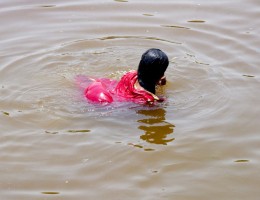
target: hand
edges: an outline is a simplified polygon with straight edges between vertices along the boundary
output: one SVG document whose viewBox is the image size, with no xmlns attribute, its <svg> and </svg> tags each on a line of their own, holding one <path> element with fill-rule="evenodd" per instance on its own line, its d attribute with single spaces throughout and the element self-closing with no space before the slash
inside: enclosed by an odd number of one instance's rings
<svg viewBox="0 0 260 200">
<path fill-rule="evenodd" d="M 166 77 L 164 75 L 158 82 L 157 84 L 161 86 L 164 85 L 166 85 Z"/>
</svg>

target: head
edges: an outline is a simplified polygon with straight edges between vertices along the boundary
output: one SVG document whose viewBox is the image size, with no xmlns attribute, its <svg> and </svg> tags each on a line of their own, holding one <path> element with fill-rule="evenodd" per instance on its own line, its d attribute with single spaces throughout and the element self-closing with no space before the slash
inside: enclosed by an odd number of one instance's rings
<svg viewBox="0 0 260 200">
<path fill-rule="evenodd" d="M 169 64 L 169 61 L 167 56 L 164 52 L 159 49 L 155 49 L 153 48 L 148 50 L 142 55 L 141 60 L 139 64 L 138 71 L 138 81 L 139 83 L 142 87 L 150 92 L 155 93 L 155 87 L 159 80 L 163 77 L 166 70 Z"/>
</svg>

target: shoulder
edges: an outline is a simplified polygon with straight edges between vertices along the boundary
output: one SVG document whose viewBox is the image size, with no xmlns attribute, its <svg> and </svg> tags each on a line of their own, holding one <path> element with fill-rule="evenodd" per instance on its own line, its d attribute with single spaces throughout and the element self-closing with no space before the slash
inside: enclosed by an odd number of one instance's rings
<svg viewBox="0 0 260 200">
<path fill-rule="evenodd" d="M 122 79 L 123 77 L 127 77 L 131 78 L 137 76 L 137 71 L 135 70 L 131 70 L 127 72 L 123 75 Z"/>
<path fill-rule="evenodd" d="M 128 72 L 123 75 L 120 80 L 118 86 L 122 85 L 121 84 L 125 85 L 126 84 L 131 84 L 136 81 L 137 77 L 137 71 L 133 70 L 132 70 Z"/>
</svg>

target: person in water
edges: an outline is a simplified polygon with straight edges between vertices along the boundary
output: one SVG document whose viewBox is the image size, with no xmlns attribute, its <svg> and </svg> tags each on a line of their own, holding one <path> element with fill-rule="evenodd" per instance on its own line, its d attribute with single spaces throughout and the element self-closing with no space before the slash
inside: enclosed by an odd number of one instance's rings
<svg viewBox="0 0 260 200">
<path fill-rule="evenodd" d="M 166 85 L 166 79 L 164 74 L 169 64 L 169 61 L 167 56 L 164 52 L 159 49 L 152 48 L 146 51 L 142 56 L 137 70 L 132 70 L 128 72 L 123 76 L 119 82 L 115 82 L 114 80 L 106 79 L 92 79 L 92 83 L 86 87 L 85 92 L 86 98 L 94 102 L 107 103 L 112 103 L 115 99 L 119 101 L 131 101 L 143 104 L 147 103 L 151 104 L 157 101 L 162 101 L 164 100 L 155 95 L 155 91 L 156 85 Z"/>
</svg>

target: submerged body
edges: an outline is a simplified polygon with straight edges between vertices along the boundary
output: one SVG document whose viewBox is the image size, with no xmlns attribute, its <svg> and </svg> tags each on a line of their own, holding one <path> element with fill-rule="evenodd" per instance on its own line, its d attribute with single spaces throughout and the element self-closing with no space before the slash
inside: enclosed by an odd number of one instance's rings
<svg viewBox="0 0 260 200">
<path fill-rule="evenodd" d="M 123 76 L 119 82 L 109 79 L 88 79 L 92 82 L 85 87 L 85 97 L 93 102 L 108 103 L 115 101 L 131 101 L 137 103 L 143 104 L 147 103 L 152 104 L 158 101 L 164 101 L 155 95 L 155 91 L 156 85 L 166 85 L 166 79 L 164 74 L 169 64 L 169 61 L 167 56 L 164 52 L 159 49 L 152 48 L 143 53 L 137 71 L 134 70 L 130 71 Z"/>
<path fill-rule="evenodd" d="M 84 91 L 85 97 L 89 100 L 93 102 L 100 103 L 111 103 L 114 101 L 130 101 L 141 104 L 149 103 L 153 103 L 157 101 L 163 101 L 159 97 L 152 93 L 139 86 L 137 79 L 137 71 L 133 70 L 126 73 L 118 82 L 114 80 L 105 78 L 101 79 L 88 79 L 90 83 L 89 83 L 84 86 Z M 78 82 L 83 82 L 82 80 Z"/>
</svg>

